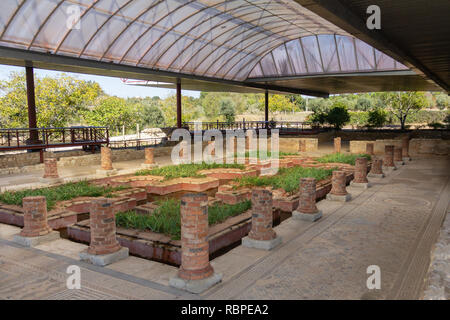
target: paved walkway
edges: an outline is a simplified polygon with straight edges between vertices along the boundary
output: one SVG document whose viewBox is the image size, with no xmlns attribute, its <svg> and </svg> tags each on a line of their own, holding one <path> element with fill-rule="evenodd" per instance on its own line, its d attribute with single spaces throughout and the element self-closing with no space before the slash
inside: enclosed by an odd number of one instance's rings
<svg viewBox="0 0 450 320">
<path fill-rule="evenodd" d="M 133 256 L 104 268 L 83 263 L 78 260 L 78 253 L 87 246 L 63 239 L 31 249 L 19 247 L 11 241 L 13 234 L 19 232 L 18 228 L 0 224 L 0 299 L 223 299 L 421 299 L 426 285 L 424 281 L 430 262 L 430 252 L 449 207 L 450 197 L 450 158 L 415 159 L 383 179 L 371 179 L 373 186 L 366 190 L 348 187 L 354 199 L 344 204 L 323 200 L 317 206 L 323 211 L 324 217 L 315 223 L 287 219 L 274 230 L 283 237 L 283 245 L 269 252 L 239 246 L 224 255 L 213 260 L 212 264 L 217 272 L 223 273 L 223 282 L 201 295 L 193 295 L 168 287 L 168 279 L 177 273 L 177 268 Z M 70 290 L 66 288 L 67 267 L 74 264 L 80 266 L 82 290 Z M 381 290 L 370 290 L 366 288 L 367 272 L 368 265 L 378 265 L 381 271 Z"/>
</svg>

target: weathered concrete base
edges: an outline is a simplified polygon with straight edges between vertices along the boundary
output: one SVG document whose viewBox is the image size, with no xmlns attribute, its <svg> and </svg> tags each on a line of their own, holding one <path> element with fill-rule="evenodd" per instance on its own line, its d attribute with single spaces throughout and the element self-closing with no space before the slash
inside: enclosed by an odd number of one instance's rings
<svg viewBox="0 0 450 320">
<path fill-rule="evenodd" d="M 350 182 L 350 186 L 361 188 L 367 189 L 367 188 L 371 187 L 371 186 L 370 182 L 366 183 L 359 183 L 352 181 Z"/>
<path fill-rule="evenodd" d="M 34 247 L 38 245 L 43 243 L 48 242 L 59 239 L 61 237 L 60 236 L 59 232 L 55 231 L 51 231 L 51 232 L 47 234 L 42 236 L 32 237 L 24 237 L 19 234 L 14 235 L 13 240 L 16 243 L 26 247 Z"/>
<path fill-rule="evenodd" d="M 299 211 L 296 210 L 292 212 L 292 218 L 298 220 L 304 220 L 313 222 L 316 221 L 322 217 L 322 211 L 320 210 L 317 212 L 312 214 L 310 213 L 303 213 Z"/>
<path fill-rule="evenodd" d="M 388 167 L 384 166 L 383 165 L 382 170 L 385 174 L 389 174 L 398 169 L 394 166 L 395 167 Z"/>
<path fill-rule="evenodd" d="M 144 163 L 140 166 L 144 169 L 151 169 L 156 168 L 159 166 L 156 163 L 152 164 L 146 164 Z"/>
<path fill-rule="evenodd" d="M 281 244 L 282 240 L 283 239 L 279 236 L 271 240 L 258 240 L 252 239 L 247 236 L 247 237 L 242 238 L 242 246 L 259 249 L 266 250 L 270 250 Z"/>
<path fill-rule="evenodd" d="M 102 169 L 97 169 L 96 172 L 97 175 L 102 176 L 109 176 L 117 174 L 117 169 L 106 170 Z"/>
<path fill-rule="evenodd" d="M 328 193 L 326 197 L 327 200 L 334 201 L 346 202 L 350 200 L 351 200 L 351 194 L 347 193 L 346 195 L 336 195 L 329 193 Z"/>
<path fill-rule="evenodd" d="M 411 158 L 409 157 L 404 157 L 402 158 L 404 162 L 411 161 Z"/>
<path fill-rule="evenodd" d="M 189 292 L 198 294 L 203 292 L 210 288 L 222 280 L 222 274 L 214 273 L 213 275 L 207 278 L 199 280 L 187 280 L 180 278 L 177 276 L 169 280 L 169 285 L 176 288 L 184 290 Z"/>
<path fill-rule="evenodd" d="M 403 160 L 401 161 L 394 161 L 396 167 L 397 167 L 401 166 L 405 164 Z"/>
<path fill-rule="evenodd" d="M 39 179 L 39 183 L 40 182 L 51 184 L 55 184 L 60 183 L 64 180 L 61 178 L 46 178 L 40 177 Z"/>
<path fill-rule="evenodd" d="M 384 173 L 379 174 L 369 173 L 368 173 L 367 177 L 378 178 L 383 178 L 385 177 Z"/>
<path fill-rule="evenodd" d="M 128 257 L 129 255 L 129 249 L 125 247 L 122 247 L 121 249 L 113 253 L 101 255 L 97 255 L 91 254 L 87 252 L 87 249 L 79 253 L 79 256 L 82 261 L 88 262 L 98 266 L 105 266 L 124 259 Z"/>
</svg>

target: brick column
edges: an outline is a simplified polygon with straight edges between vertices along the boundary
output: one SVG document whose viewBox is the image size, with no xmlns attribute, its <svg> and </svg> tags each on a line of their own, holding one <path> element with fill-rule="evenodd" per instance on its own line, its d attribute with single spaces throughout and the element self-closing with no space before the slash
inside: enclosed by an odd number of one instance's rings
<svg viewBox="0 0 450 320">
<path fill-rule="evenodd" d="M 366 153 L 370 155 L 374 155 L 374 143 L 367 143 L 366 146 Z"/>
<path fill-rule="evenodd" d="M 86 261 L 99 266 L 104 266 L 128 257 L 129 252 L 128 248 L 121 247 L 116 237 L 116 232 L 115 215 L 113 209 L 113 203 L 110 199 L 100 197 L 92 200 L 90 207 L 90 245 L 87 250 L 80 252 L 80 256 L 81 260 Z"/>
<path fill-rule="evenodd" d="M 380 178 L 384 177 L 384 175 L 382 169 L 383 160 L 381 159 L 376 158 L 372 160 L 372 162 L 371 169 L 368 175 L 370 177 L 376 177 Z"/>
<path fill-rule="evenodd" d="M 347 192 L 346 187 L 346 173 L 347 172 L 343 171 L 336 170 L 332 172 L 332 187 L 331 191 L 327 195 L 327 199 L 329 200 L 344 201 L 348 201 L 350 198 L 350 194 Z"/>
<path fill-rule="evenodd" d="M 395 169 L 395 166 L 393 158 L 394 154 L 394 146 L 392 145 L 386 145 L 385 148 L 385 154 L 383 162 L 384 167 L 388 168 Z"/>
<path fill-rule="evenodd" d="M 299 195 L 299 205 L 296 210 L 292 214 L 292 218 L 313 221 L 317 220 L 322 216 L 322 212 L 317 209 L 316 202 L 316 178 L 300 178 Z"/>
<path fill-rule="evenodd" d="M 90 226 L 91 238 L 90 245 L 88 249 L 88 253 L 98 255 L 109 254 L 117 251 L 121 248 L 116 238 L 116 233 L 115 216 L 113 210 L 112 202 L 105 198 L 99 198 L 92 200 L 90 208 Z"/>
<path fill-rule="evenodd" d="M 394 154 L 393 156 L 394 160 L 394 164 L 397 166 L 402 165 L 404 164 L 402 154 L 402 148 L 400 147 L 394 147 Z"/>
<path fill-rule="evenodd" d="M 351 183 L 352 186 L 368 188 L 370 186 L 367 177 L 368 162 L 367 158 L 363 157 L 362 157 L 355 159 L 355 165 L 354 178 L 352 182 Z"/>
<path fill-rule="evenodd" d="M 24 246 L 33 247 L 41 243 L 59 239 L 59 232 L 54 231 L 48 226 L 46 197 L 42 196 L 32 196 L 22 198 L 22 204 L 24 215 L 24 226 L 19 234 L 14 235 L 13 241 Z"/>
<path fill-rule="evenodd" d="M 44 173 L 43 178 L 56 179 L 60 178 L 59 177 L 57 167 L 57 159 L 53 158 L 49 158 L 44 160 Z"/>
<path fill-rule="evenodd" d="M 335 139 L 334 137 L 334 152 L 336 153 L 340 153 L 341 151 L 341 139 L 340 137 L 336 137 Z"/>
<path fill-rule="evenodd" d="M 101 146 L 101 169 L 106 170 L 111 170 L 113 169 L 112 164 L 112 158 L 111 149 L 108 147 Z"/>
<path fill-rule="evenodd" d="M 409 142 L 410 138 L 407 136 L 402 138 L 402 157 L 404 161 L 408 161 L 410 160 L 409 151 Z"/>
<path fill-rule="evenodd" d="M 47 215 L 47 207 L 46 200 L 45 196 L 34 196 L 23 198 L 22 203 L 24 214 L 24 227 L 20 233 L 21 236 L 26 237 L 36 237 L 45 235 L 51 232 L 53 230 L 48 226 Z"/>
<path fill-rule="evenodd" d="M 263 188 L 253 188 L 251 198 L 252 206 L 252 225 L 251 230 L 247 237 L 242 239 L 242 245 L 244 246 L 261 249 L 269 250 L 281 243 L 281 239 L 272 228 L 273 224 L 273 207 L 272 192 Z"/>
<path fill-rule="evenodd" d="M 145 164 L 154 164 L 154 156 L 153 149 L 151 148 L 145 148 Z"/>
<path fill-rule="evenodd" d="M 301 152 L 306 152 L 306 141 L 304 140 L 299 140 L 299 146 L 298 151 Z"/>
<path fill-rule="evenodd" d="M 355 160 L 355 167 L 354 178 L 353 182 L 358 183 L 366 183 L 368 182 L 367 177 L 368 159 L 364 157 L 360 157 Z"/>
<path fill-rule="evenodd" d="M 221 275 L 214 274 L 214 270 L 210 264 L 209 259 L 208 224 L 208 196 L 203 193 L 192 193 L 184 195 L 181 199 L 180 211 L 181 219 L 181 244 L 182 250 L 181 265 L 176 278 L 170 279 L 170 285 L 196 293 L 200 293 L 221 280 Z"/>
</svg>

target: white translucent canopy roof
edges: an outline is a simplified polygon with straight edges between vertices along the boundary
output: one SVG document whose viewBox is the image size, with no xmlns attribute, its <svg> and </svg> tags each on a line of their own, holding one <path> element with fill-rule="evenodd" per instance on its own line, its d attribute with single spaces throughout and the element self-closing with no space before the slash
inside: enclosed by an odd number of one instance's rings
<svg viewBox="0 0 450 320">
<path fill-rule="evenodd" d="M 251 78 L 310 74 L 386 70 L 402 70 L 407 68 L 361 41 L 355 39 L 343 30 L 303 7 L 293 0 L 67 0 L 1 0 L 0 5 L 0 48 L 19 49 L 29 54 L 40 53 L 50 54 L 49 67 L 63 69 L 60 63 L 57 67 L 52 57 L 76 58 L 113 65 L 137 67 L 143 70 L 162 72 L 188 77 L 197 77 L 203 81 L 210 79 L 244 83 Z"/>
<path fill-rule="evenodd" d="M 323 34 L 321 35 L 307 36 L 284 43 L 268 53 L 259 61 L 250 73 L 249 78 L 278 77 L 318 74 L 334 74 L 343 72 L 347 73 L 395 70 L 407 70 L 408 68 L 385 54 L 379 51 L 360 40 L 349 36 L 332 34 L 328 35 Z"/>
</svg>

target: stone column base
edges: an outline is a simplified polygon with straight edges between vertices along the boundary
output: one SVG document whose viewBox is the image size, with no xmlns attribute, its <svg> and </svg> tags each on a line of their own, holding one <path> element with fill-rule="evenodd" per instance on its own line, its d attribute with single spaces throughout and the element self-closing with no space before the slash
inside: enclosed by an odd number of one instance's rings
<svg viewBox="0 0 450 320">
<path fill-rule="evenodd" d="M 369 182 L 365 183 L 360 183 L 352 181 L 350 182 L 350 186 L 361 188 L 367 189 L 367 188 L 371 187 L 371 184 Z"/>
<path fill-rule="evenodd" d="M 106 170 L 102 169 L 97 169 L 96 172 L 97 175 L 102 176 L 111 176 L 117 174 L 117 169 Z"/>
<path fill-rule="evenodd" d="M 401 166 L 405 164 L 403 160 L 401 161 L 394 161 L 396 167 L 397 167 Z"/>
<path fill-rule="evenodd" d="M 346 195 L 337 195 L 329 193 L 328 193 L 326 197 L 327 200 L 334 201 L 346 202 L 350 200 L 351 200 L 351 194 L 347 193 Z"/>
<path fill-rule="evenodd" d="M 296 220 L 304 220 L 313 222 L 316 221 L 322 217 L 322 212 L 320 209 L 318 212 L 314 213 L 304 213 L 296 210 L 292 212 L 292 218 Z"/>
<path fill-rule="evenodd" d="M 383 178 L 385 177 L 384 173 L 378 174 L 372 173 L 368 173 L 367 177 L 378 178 Z"/>
<path fill-rule="evenodd" d="M 210 277 L 204 279 L 196 280 L 189 280 L 183 279 L 177 276 L 169 279 L 169 285 L 175 288 L 181 289 L 189 292 L 198 294 L 203 292 L 210 288 L 222 280 L 222 274 L 213 273 Z"/>
<path fill-rule="evenodd" d="M 389 174 L 393 172 L 391 171 L 394 171 L 398 169 L 394 166 L 395 167 L 388 167 L 384 166 L 383 165 L 382 170 L 385 174 Z"/>
<path fill-rule="evenodd" d="M 246 247 L 259 249 L 266 250 L 270 250 L 281 244 L 282 240 L 281 236 L 277 236 L 273 239 L 269 240 L 258 240 L 252 239 L 247 236 L 243 238 L 242 239 L 242 245 Z"/>
<path fill-rule="evenodd" d="M 156 168 L 159 166 L 156 163 L 152 164 L 148 164 L 144 163 L 140 166 L 144 169 L 151 169 Z"/>
<path fill-rule="evenodd" d="M 22 236 L 19 234 L 14 235 L 13 240 L 16 243 L 26 247 L 34 247 L 38 245 L 43 243 L 48 242 L 55 240 L 60 239 L 60 235 L 59 232 L 55 231 L 51 231 L 51 232 L 45 235 L 34 237 L 26 237 Z"/>
<path fill-rule="evenodd" d="M 105 266 L 124 259 L 128 257 L 129 255 L 129 249 L 125 247 L 121 247 L 121 249 L 115 252 L 109 254 L 97 255 L 91 254 L 87 252 L 87 249 L 79 253 L 79 256 L 81 260 L 98 266 Z"/>
<path fill-rule="evenodd" d="M 411 161 L 411 158 L 409 157 L 404 157 L 402 158 L 404 162 Z"/>
<path fill-rule="evenodd" d="M 40 182 L 51 184 L 54 184 L 63 182 L 63 179 L 61 178 L 46 178 L 40 177 L 39 179 L 39 183 Z"/>
</svg>

